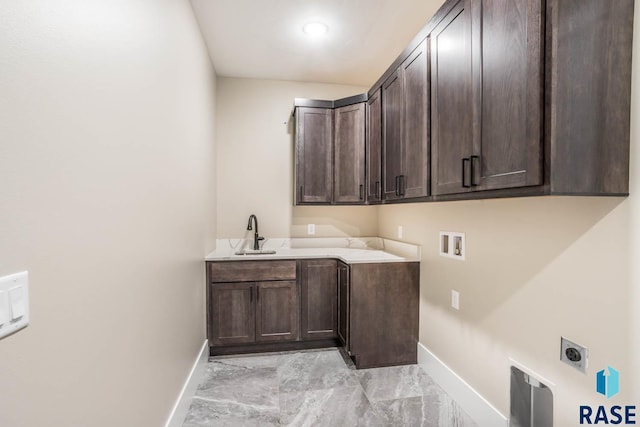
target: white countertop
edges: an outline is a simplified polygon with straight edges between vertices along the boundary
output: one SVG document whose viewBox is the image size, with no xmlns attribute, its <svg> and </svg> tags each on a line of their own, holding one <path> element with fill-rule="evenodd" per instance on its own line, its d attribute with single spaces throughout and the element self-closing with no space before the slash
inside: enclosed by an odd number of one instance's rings
<svg viewBox="0 0 640 427">
<path fill-rule="evenodd" d="M 237 251 L 251 248 L 254 241 L 246 239 L 218 239 L 216 243 L 216 250 L 205 257 L 205 261 L 274 260 L 336 258 L 348 264 L 363 263 L 408 262 L 416 262 L 420 260 L 420 246 L 375 237 L 373 238 L 308 238 L 268 239 L 263 242 L 262 250 L 275 250 L 276 254 L 258 254 L 236 255 Z"/>
</svg>

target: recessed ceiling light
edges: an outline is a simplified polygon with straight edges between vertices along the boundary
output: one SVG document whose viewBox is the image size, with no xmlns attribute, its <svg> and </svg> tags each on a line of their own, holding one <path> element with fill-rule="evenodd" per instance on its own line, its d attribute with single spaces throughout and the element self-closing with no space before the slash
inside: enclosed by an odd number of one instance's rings
<svg viewBox="0 0 640 427">
<path fill-rule="evenodd" d="M 305 34 L 313 37 L 317 37 L 325 35 L 328 31 L 328 27 L 326 24 L 319 22 L 309 22 L 303 26 L 303 30 Z"/>
</svg>

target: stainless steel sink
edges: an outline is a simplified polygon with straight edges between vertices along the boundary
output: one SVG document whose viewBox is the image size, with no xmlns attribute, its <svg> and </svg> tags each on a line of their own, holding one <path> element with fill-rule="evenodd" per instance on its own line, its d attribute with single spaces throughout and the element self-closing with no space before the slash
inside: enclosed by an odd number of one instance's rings
<svg viewBox="0 0 640 427">
<path fill-rule="evenodd" d="M 236 252 L 235 251 L 235 255 L 269 255 L 276 254 L 276 250 L 254 250 L 246 249 L 244 250 L 240 250 Z"/>
</svg>

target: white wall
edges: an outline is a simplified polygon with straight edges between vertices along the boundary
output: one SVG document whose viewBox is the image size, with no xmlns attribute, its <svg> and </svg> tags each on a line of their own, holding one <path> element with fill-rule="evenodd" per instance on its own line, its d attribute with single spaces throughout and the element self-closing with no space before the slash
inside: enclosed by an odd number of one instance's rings
<svg viewBox="0 0 640 427">
<path fill-rule="evenodd" d="M 249 214 L 257 214 L 260 234 L 266 237 L 297 237 L 306 236 L 306 223 L 316 223 L 316 236 L 368 236 L 377 234 L 377 216 L 375 207 L 293 207 L 293 150 L 294 122 L 291 116 L 294 98 L 335 99 L 363 93 L 369 89 L 364 87 L 294 82 L 220 77 L 218 81 L 216 142 L 217 146 L 217 170 L 218 194 L 217 226 L 219 238 L 237 238 L 245 235 Z"/>
<path fill-rule="evenodd" d="M 379 210 L 379 230 L 382 237 L 394 238 L 397 225 L 403 225 L 406 241 L 422 244 L 420 324 L 420 341 L 505 414 L 509 415 L 509 357 L 514 359 L 555 383 L 555 426 L 578 425 L 578 405 L 637 405 L 640 401 L 640 327 L 640 224 L 640 58 L 640 8 L 636 8 L 632 105 L 631 197 L 625 198 L 594 198 L 548 197 L 383 206 Z M 559 345 L 561 334 L 588 347 L 590 353 L 588 370 L 585 375 L 559 361 Z M 443 258 L 437 255 L 439 230 L 467 232 L 467 253 L 465 262 Z M 609 364 L 621 372 L 621 393 L 609 400 L 595 393 L 595 373 Z M 451 289 L 460 291 L 460 311 L 450 308 Z"/>
<path fill-rule="evenodd" d="M 0 341 L 0 426 L 158 426 L 164 423 L 204 339 L 203 256 L 212 248 L 215 235 L 214 135 L 215 75 L 187 0 L 100 0 L 1 0 L 0 21 L 0 276 L 29 269 L 32 323 L 26 330 Z"/>
</svg>

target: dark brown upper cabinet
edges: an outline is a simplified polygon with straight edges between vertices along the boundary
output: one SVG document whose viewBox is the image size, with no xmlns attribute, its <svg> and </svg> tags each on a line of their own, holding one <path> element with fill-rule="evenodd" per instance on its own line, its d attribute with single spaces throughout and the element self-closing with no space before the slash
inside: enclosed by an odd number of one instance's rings
<svg viewBox="0 0 640 427">
<path fill-rule="evenodd" d="M 402 71 L 404 93 L 403 106 L 403 164 L 402 195 L 406 198 L 424 197 L 429 195 L 430 183 L 429 141 L 429 119 L 430 105 L 428 59 L 428 48 L 427 39 L 403 62 Z"/>
<path fill-rule="evenodd" d="M 399 180 L 402 173 L 402 133 L 401 129 L 402 117 L 402 81 L 399 69 L 382 86 L 383 147 L 382 151 L 383 169 L 383 194 L 382 196 L 384 200 L 393 200 L 401 197 L 400 193 Z"/>
<path fill-rule="evenodd" d="M 602 1 L 516 0 L 505 2 L 481 2 L 477 0 L 446 1 L 441 17 L 431 30 L 432 144 L 432 191 L 435 200 L 551 194 L 568 195 L 628 195 L 630 84 L 633 0 Z"/>
<path fill-rule="evenodd" d="M 295 174 L 295 204 L 331 204 L 333 192 L 333 108 L 325 108 L 297 107 L 295 113 L 296 117 Z"/>
<path fill-rule="evenodd" d="M 597 0 L 548 0 L 546 7 L 545 89 L 545 184 L 549 194 L 588 195 L 629 195 L 630 107 L 634 0 L 601 1 Z"/>
<path fill-rule="evenodd" d="M 478 72 L 474 72 L 478 66 L 478 49 L 473 47 L 472 28 L 475 22 L 479 22 L 479 16 L 473 17 L 474 13 L 478 14 L 479 10 L 471 10 L 471 0 L 461 0 L 430 34 L 432 114 L 431 121 L 432 188 L 433 195 L 456 193 L 470 190 L 469 177 L 463 174 L 474 148 L 474 141 L 479 138 L 478 132 L 479 114 L 477 102 L 479 94 Z"/>
<path fill-rule="evenodd" d="M 508 2 L 481 2 L 477 0 L 460 0 L 431 33 L 432 141 L 433 195 L 536 185 L 542 185 L 542 125 L 543 81 L 542 58 L 542 0 L 515 0 Z"/>
<path fill-rule="evenodd" d="M 470 162 L 472 170 L 470 185 L 477 185 L 478 190 L 486 190 L 541 185 L 543 181 L 543 131 L 544 73 L 543 66 L 544 38 L 542 10 L 543 0 L 482 1 L 482 20 L 481 33 L 473 35 L 481 39 L 481 79 L 475 78 L 481 81 L 481 122 L 480 137 L 476 142 Z"/>
<path fill-rule="evenodd" d="M 437 201 L 544 195 L 598 195 L 627 196 L 629 189 L 631 71 L 634 0 L 515 0 L 507 1 L 447 0 L 410 44 L 358 103 L 367 101 L 365 140 L 365 198 L 368 204 L 413 201 Z M 306 142 L 298 145 L 296 159 L 296 204 L 363 203 L 358 182 L 362 175 L 359 159 L 349 167 L 351 152 L 336 157 L 340 163 L 340 190 L 333 191 L 335 167 L 327 150 L 334 129 L 326 121 L 310 120 L 323 129 L 309 136 L 310 140 L 324 139 L 324 146 L 315 153 L 305 152 Z M 322 101 L 328 118 L 338 101 Z M 303 117 L 298 123 L 297 139 L 304 139 L 309 133 L 299 128 L 306 122 Z"/>
<path fill-rule="evenodd" d="M 429 195 L 430 182 L 429 157 L 429 90 L 428 49 L 427 40 L 424 40 L 382 85 L 383 152 L 383 199 L 388 200 L 425 197 Z"/>
<path fill-rule="evenodd" d="M 334 109 L 335 130 L 334 145 L 334 203 L 339 204 L 359 204 L 365 202 L 365 115 L 366 103 L 355 104 Z"/>
<path fill-rule="evenodd" d="M 366 137 L 366 148 L 365 152 L 367 177 L 367 203 L 372 204 L 381 203 L 382 199 L 382 115 L 381 89 L 379 89 L 369 99 L 367 104 Z"/>
<path fill-rule="evenodd" d="M 366 203 L 366 174 L 365 167 L 366 121 L 366 106 L 367 96 L 365 94 L 334 101 L 312 100 L 297 98 L 295 104 L 296 133 L 295 138 L 295 205 L 322 205 L 339 204 L 358 205 Z"/>
</svg>

